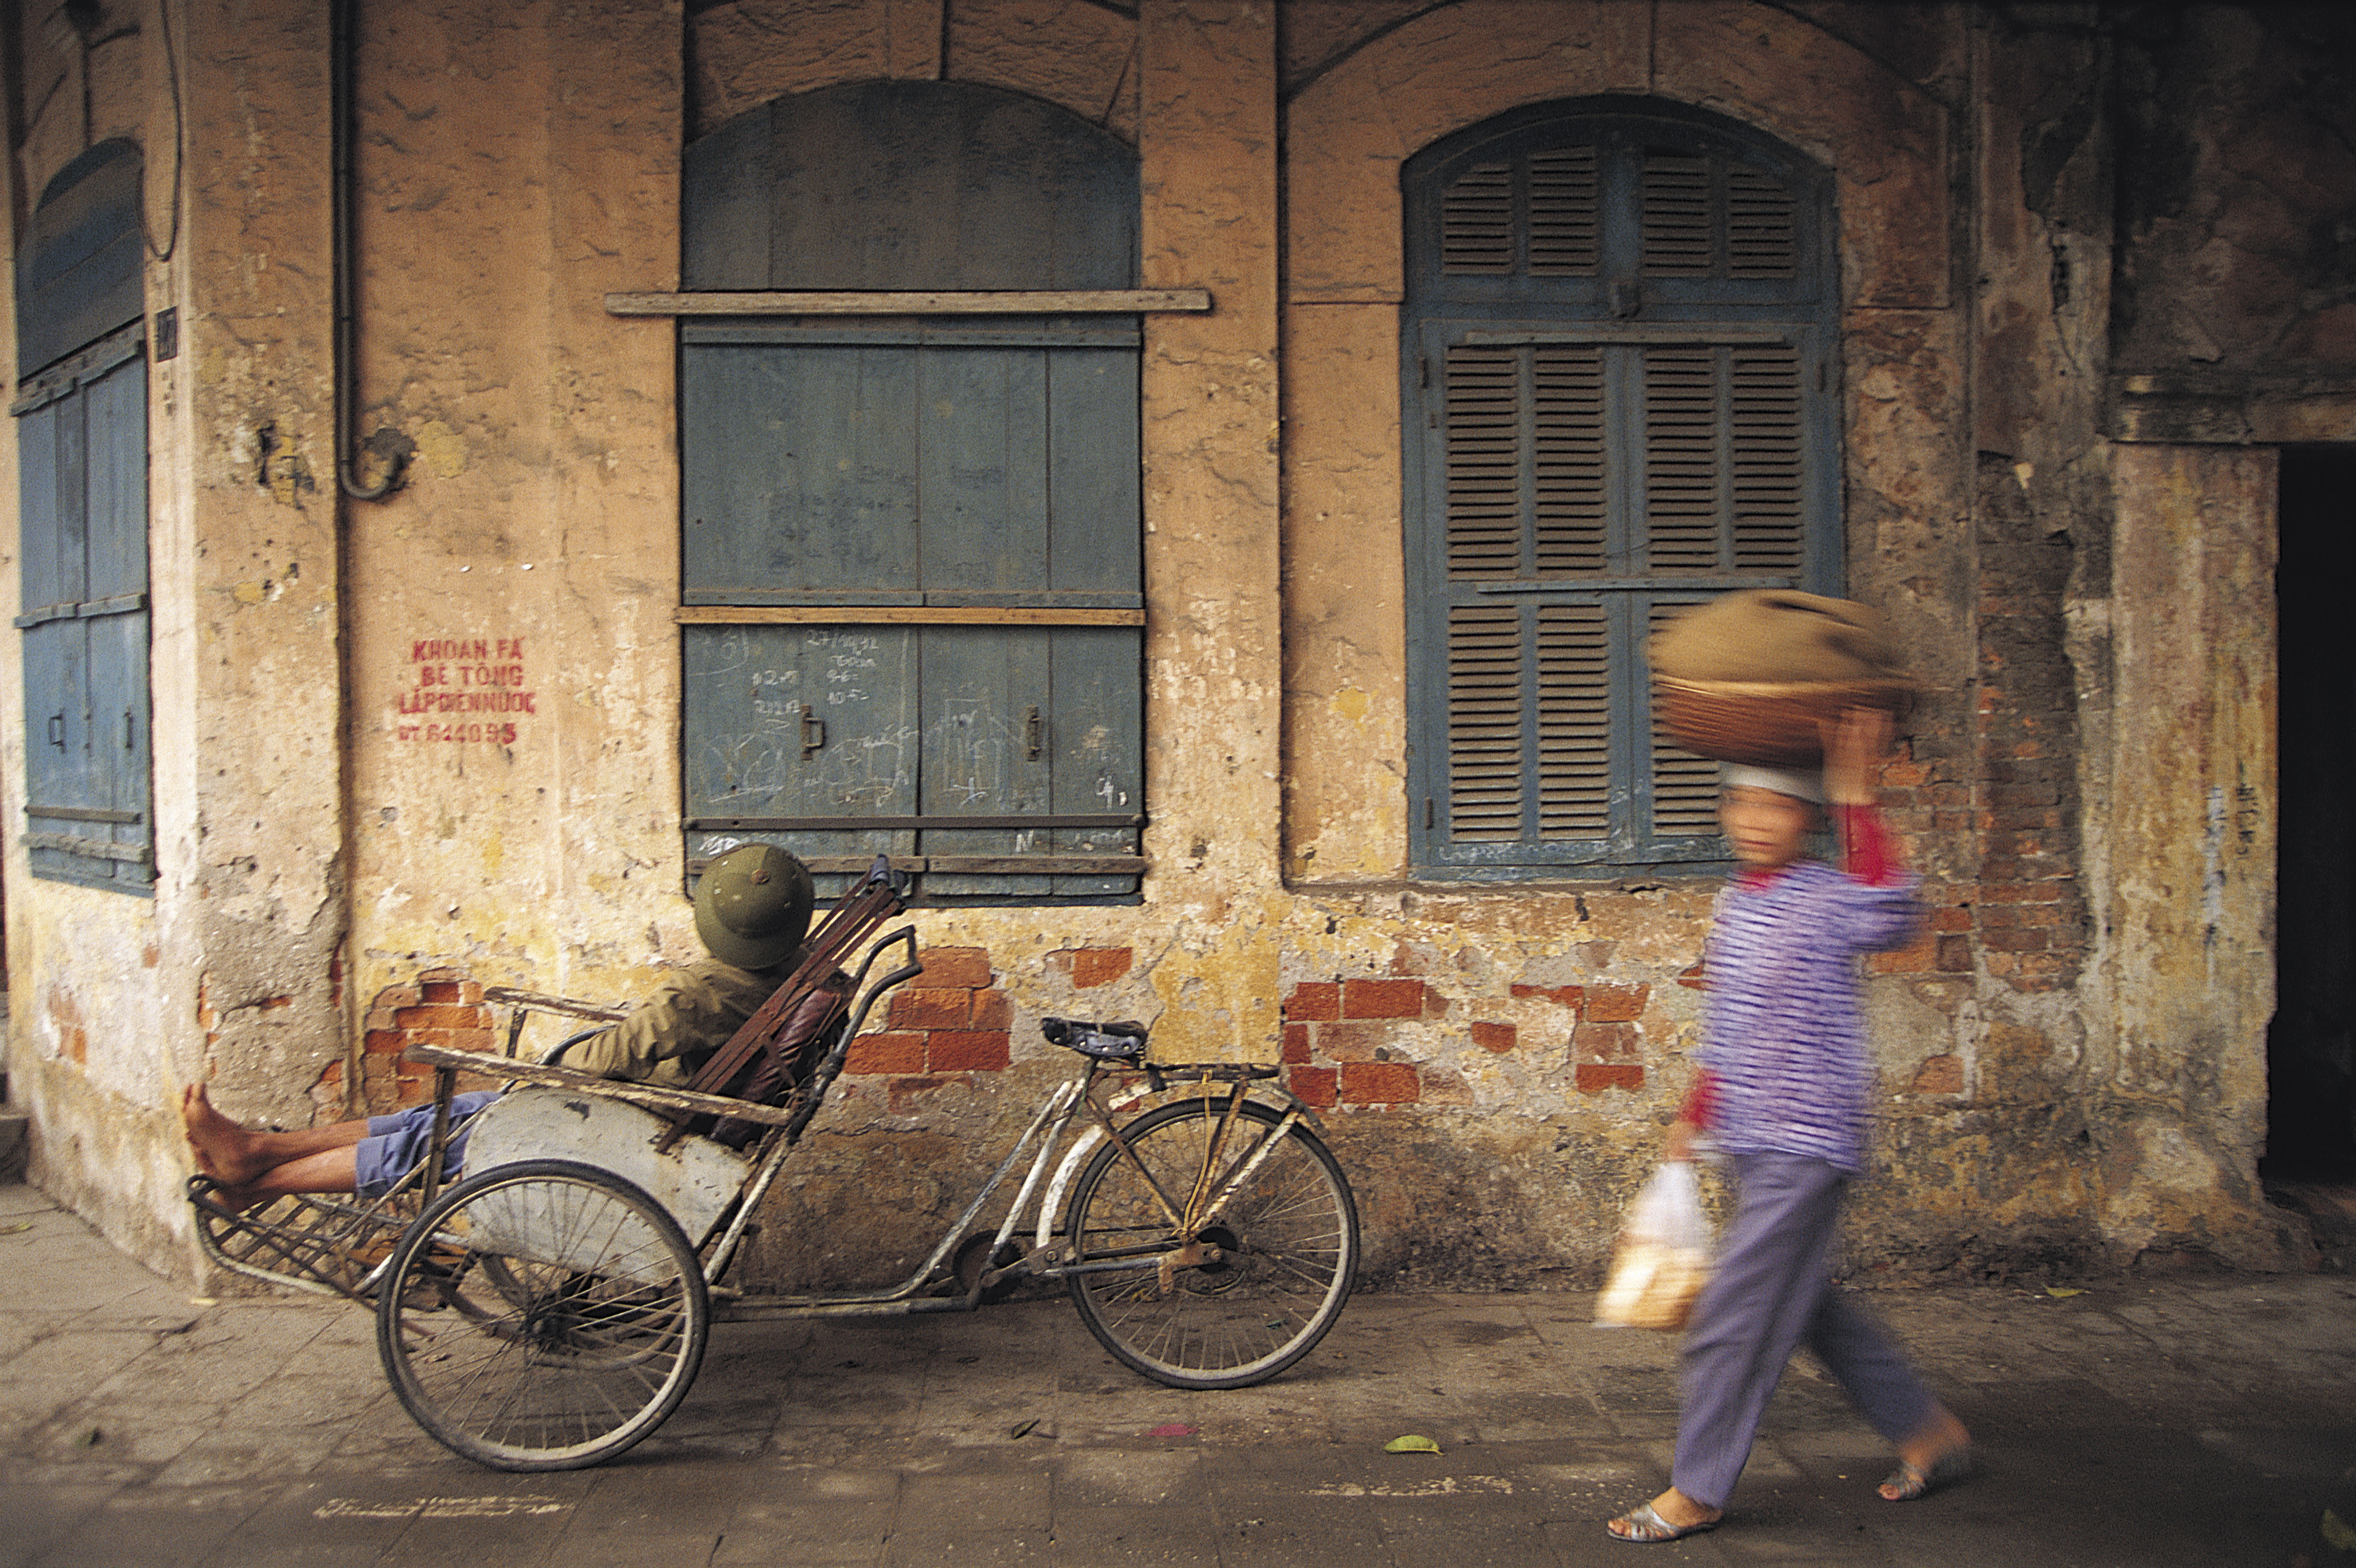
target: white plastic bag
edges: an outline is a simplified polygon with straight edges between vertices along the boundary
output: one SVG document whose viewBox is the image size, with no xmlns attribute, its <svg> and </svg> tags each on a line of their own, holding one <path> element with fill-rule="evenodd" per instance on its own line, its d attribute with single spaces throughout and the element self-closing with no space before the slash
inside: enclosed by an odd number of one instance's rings
<svg viewBox="0 0 2356 1568">
<path fill-rule="evenodd" d="M 1669 1329 L 1682 1328 L 1708 1278 L 1710 1235 L 1693 1165 L 1684 1161 L 1665 1162 L 1632 1202 L 1596 1311 L 1597 1325 Z"/>
</svg>

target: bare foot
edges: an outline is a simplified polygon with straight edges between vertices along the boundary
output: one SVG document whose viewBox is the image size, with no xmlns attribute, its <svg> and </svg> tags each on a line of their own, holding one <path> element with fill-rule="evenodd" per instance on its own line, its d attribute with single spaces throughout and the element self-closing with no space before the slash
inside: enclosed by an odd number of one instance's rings
<svg viewBox="0 0 2356 1568">
<path fill-rule="evenodd" d="M 1909 1501 L 1968 1472 L 1971 1444 L 1967 1428 L 1942 1405 L 1923 1426 L 1899 1445 L 1902 1468 L 1879 1485 L 1879 1493 L 1885 1500 Z"/>
<path fill-rule="evenodd" d="M 254 1181 L 268 1168 L 259 1150 L 257 1136 L 233 1123 L 211 1105 L 203 1084 L 195 1083 L 183 1089 L 181 1107 L 185 1134 L 199 1169 L 227 1189 L 241 1189 Z"/>
</svg>

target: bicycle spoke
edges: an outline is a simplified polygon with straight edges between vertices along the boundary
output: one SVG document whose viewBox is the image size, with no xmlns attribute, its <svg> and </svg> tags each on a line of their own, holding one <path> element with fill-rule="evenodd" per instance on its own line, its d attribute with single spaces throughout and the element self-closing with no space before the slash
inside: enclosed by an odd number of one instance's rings
<svg viewBox="0 0 2356 1568">
<path fill-rule="evenodd" d="M 1300 1357 L 1330 1327 L 1348 1292 L 1355 1253 L 1355 1214 L 1338 1169 L 1305 1128 L 1280 1125 L 1276 1114 L 1248 1102 L 1221 1136 L 1226 1104 L 1194 1102 L 1155 1111 L 1130 1128 L 1129 1148 L 1102 1151 L 1076 1189 L 1070 1229 L 1077 1268 L 1068 1285 L 1090 1329 L 1118 1357 L 1150 1376 L 1187 1387 L 1234 1386 L 1269 1377 Z M 1151 1188 L 1211 1192 L 1216 1203 L 1194 1233 L 1182 1237 L 1156 1220 Z M 1134 1260 L 1138 1267 L 1085 1273 L 1086 1264 L 1117 1257 Z M 1215 1183 L 1204 1179 L 1215 1163 L 1223 1173 Z"/>
</svg>

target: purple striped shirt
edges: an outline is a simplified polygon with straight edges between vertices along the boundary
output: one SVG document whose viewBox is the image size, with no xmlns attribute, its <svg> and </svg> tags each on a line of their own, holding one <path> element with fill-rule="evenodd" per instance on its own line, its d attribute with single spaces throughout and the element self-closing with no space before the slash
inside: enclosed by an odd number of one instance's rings
<svg viewBox="0 0 2356 1568">
<path fill-rule="evenodd" d="M 1857 957 L 1861 953 L 1903 946 L 1913 933 L 1918 913 L 1912 876 L 1872 886 L 1818 861 L 1803 859 L 1765 880 L 1731 881 L 1719 895 L 1707 947 L 1703 1062 L 1716 1079 L 1711 1134 L 1728 1153 L 1784 1153 L 1822 1159 L 1853 1174 L 1861 1172 L 1870 1124 L 1874 1070 L 1866 1045 L 1858 1003 Z"/>
</svg>

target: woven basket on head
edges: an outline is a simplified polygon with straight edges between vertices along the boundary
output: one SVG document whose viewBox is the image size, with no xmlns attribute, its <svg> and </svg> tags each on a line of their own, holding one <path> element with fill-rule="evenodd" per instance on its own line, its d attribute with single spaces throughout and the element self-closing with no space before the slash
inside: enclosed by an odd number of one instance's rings
<svg viewBox="0 0 2356 1568">
<path fill-rule="evenodd" d="M 1815 767 L 1823 761 L 1821 727 L 1853 707 L 1879 708 L 1902 718 L 1917 687 L 1904 679 L 1846 682 L 1741 682 L 1687 680 L 1656 675 L 1655 686 L 1657 711 L 1665 729 L 1679 745 L 1700 755 L 1726 762 L 1769 767 Z"/>
</svg>

